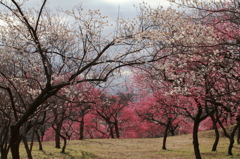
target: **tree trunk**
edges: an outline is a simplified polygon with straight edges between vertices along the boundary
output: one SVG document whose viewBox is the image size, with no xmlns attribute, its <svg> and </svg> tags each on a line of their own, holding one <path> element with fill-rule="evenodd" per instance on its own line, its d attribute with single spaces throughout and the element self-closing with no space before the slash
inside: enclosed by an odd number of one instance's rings
<svg viewBox="0 0 240 159">
<path fill-rule="evenodd" d="M 19 152 L 19 146 L 21 139 L 20 141 L 19 130 L 20 128 L 13 125 L 11 127 L 11 132 L 10 147 L 12 155 L 12 159 L 20 159 Z"/>
<path fill-rule="evenodd" d="M 40 132 L 41 137 L 41 141 L 44 141 L 45 129 L 46 128 L 43 128 L 44 130 L 41 129 Z"/>
<path fill-rule="evenodd" d="M 168 134 L 169 126 L 170 128 L 171 118 L 168 118 L 168 121 L 165 129 L 163 141 L 162 149 L 165 150 L 166 150 L 166 142 Z"/>
<path fill-rule="evenodd" d="M 67 143 L 67 139 L 65 137 L 61 135 L 61 136 L 64 141 L 64 145 L 63 145 L 61 153 L 65 153 L 65 151 Z"/>
<path fill-rule="evenodd" d="M 60 143 L 60 134 L 59 136 L 61 129 L 61 128 L 60 124 L 57 124 L 57 127 L 55 131 L 55 148 L 61 148 Z"/>
<path fill-rule="evenodd" d="M 110 134 L 111 138 L 114 138 L 113 129 L 113 125 L 109 124 Z"/>
<path fill-rule="evenodd" d="M 198 131 L 199 125 L 202 120 L 204 120 L 204 118 L 201 118 L 202 113 L 203 111 L 202 112 L 202 107 L 201 105 L 196 98 L 194 100 L 196 101 L 198 110 L 195 118 L 192 119 L 194 119 L 193 134 L 193 141 L 194 151 L 196 159 L 201 159 L 201 156 L 199 146 L 198 135 Z M 205 118 L 207 117 L 206 115 Z"/>
<path fill-rule="evenodd" d="M 234 142 L 234 137 L 232 137 L 228 139 L 230 140 L 230 141 L 228 149 L 228 155 L 233 155 L 232 150 Z"/>
<path fill-rule="evenodd" d="M 240 122 L 238 122 L 234 129 L 233 129 L 231 134 L 229 138 L 230 141 L 228 149 L 228 155 L 233 155 L 232 152 L 233 145 L 234 143 L 234 139 L 235 133 L 237 130 L 239 126 Z"/>
<path fill-rule="evenodd" d="M 225 136 L 228 138 L 230 143 L 229 144 L 228 151 L 228 155 L 233 155 L 232 152 L 232 150 L 234 142 L 234 137 L 235 133 L 240 125 L 240 117 L 238 117 L 237 120 L 237 124 L 232 131 L 231 134 L 228 133 L 221 122 L 218 120 L 217 120 L 223 131 Z"/>
<path fill-rule="evenodd" d="M 212 120 L 213 126 L 215 133 L 215 139 L 214 143 L 212 147 L 212 151 L 216 151 L 217 149 L 218 144 L 219 140 L 220 137 L 218 128 L 217 127 L 217 123 L 216 125 L 217 122 L 214 117 L 215 116 L 211 115 L 210 116 Z"/>
<path fill-rule="evenodd" d="M 8 151 L 8 150 L 4 148 L 5 149 L 1 149 L 1 159 L 7 159 Z"/>
<path fill-rule="evenodd" d="M 34 137 L 36 136 L 34 136 L 36 128 L 36 126 L 38 125 L 34 124 L 32 133 L 32 137 L 30 147 L 30 152 L 32 152 L 32 150 L 34 142 Z"/>
<path fill-rule="evenodd" d="M 0 145 L 1 155 L 1 159 L 7 159 L 8 154 L 9 150 L 9 144 L 8 140 L 9 130 L 9 125 L 8 127 L 4 126 L 1 133 L 1 137 L 2 137 Z"/>
<path fill-rule="evenodd" d="M 200 122 L 196 119 L 194 120 L 193 135 L 193 139 L 194 151 L 196 159 L 201 159 L 200 149 L 199 149 L 198 134 L 198 130 L 199 124 Z"/>
<path fill-rule="evenodd" d="M 28 159 L 32 159 L 32 156 L 30 148 L 29 150 L 28 142 L 27 141 L 26 136 L 22 136 L 23 144 L 24 142 L 25 149 L 27 153 Z"/>
<path fill-rule="evenodd" d="M 35 131 L 36 135 L 37 135 L 37 139 L 39 144 L 39 150 L 43 150 L 43 149 L 40 136 L 38 133 L 38 131 Z"/>
<path fill-rule="evenodd" d="M 219 140 L 220 137 L 218 128 L 216 127 L 214 128 L 215 132 L 215 139 L 214 143 L 212 147 L 212 151 L 217 151 L 217 148 Z"/>
<path fill-rule="evenodd" d="M 80 129 L 79 136 L 79 140 L 83 140 L 84 136 L 84 123 L 85 125 L 84 120 L 84 115 L 83 115 L 81 120 L 80 123 Z"/>
<path fill-rule="evenodd" d="M 115 124 L 116 137 L 119 138 L 120 138 L 120 135 L 118 125 L 118 120 L 116 120 L 114 126 Z"/>
</svg>

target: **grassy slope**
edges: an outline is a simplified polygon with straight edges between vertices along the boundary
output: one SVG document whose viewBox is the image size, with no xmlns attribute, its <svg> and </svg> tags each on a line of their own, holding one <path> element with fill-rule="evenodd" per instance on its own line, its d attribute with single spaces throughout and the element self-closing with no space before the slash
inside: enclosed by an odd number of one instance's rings
<svg viewBox="0 0 240 159">
<path fill-rule="evenodd" d="M 162 138 L 142 139 L 95 139 L 80 141 L 75 140 L 69 141 L 67 147 L 66 154 L 61 154 L 59 149 L 54 149 L 54 142 L 44 142 L 43 145 L 44 151 L 37 150 L 37 144 L 36 142 L 32 153 L 34 159 L 71 159 L 105 159 L 109 158 L 114 159 L 175 159 L 190 159 L 194 158 L 191 134 L 183 135 L 171 137 L 167 139 L 167 150 L 161 150 L 162 142 Z M 235 159 L 240 158 L 240 145 L 236 144 L 234 145 L 233 152 L 234 156 L 227 156 L 228 138 L 221 138 L 220 141 L 217 152 L 211 152 L 211 148 L 214 138 L 208 136 L 213 132 L 200 132 L 199 136 L 201 153 L 203 158 L 208 159 L 215 158 L 219 159 L 228 158 Z M 21 158 L 27 158 L 25 151 L 22 144 L 21 151 Z"/>
</svg>

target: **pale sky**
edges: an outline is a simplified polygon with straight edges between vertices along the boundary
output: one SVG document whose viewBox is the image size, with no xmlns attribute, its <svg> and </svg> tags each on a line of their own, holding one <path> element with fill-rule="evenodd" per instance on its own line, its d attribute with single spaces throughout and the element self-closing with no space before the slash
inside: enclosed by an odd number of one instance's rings
<svg viewBox="0 0 240 159">
<path fill-rule="evenodd" d="M 82 2 L 85 12 L 89 9 L 93 10 L 96 9 L 100 9 L 102 14 L 102 15 L 106 15 L 112 18 L 116 19 L 117 17 L 118 12 L 118 8 L 120 8 L 120 12 L 123 18 L 125 18 L 132 17 L 136 15 L 136 10 L 133 6 L 133 5 L 137 5 L 142 2 L 144 1 L 142 0 L 49 0 L 47 3 L 50 8 L 56 8 L 60 6 L 64 9 L 70 9 L 74 7 L 76 5 Z M 168 1 L 166 0 L 146 0 L 143 2 L 145 2 L 152 6 L 152 7 L 160 5 L 166 7 L 170 5 Z M 32 7 L 38 7 L 41 1 L 39 0 L 31 0 L 27 3 Z"/>
</svg>

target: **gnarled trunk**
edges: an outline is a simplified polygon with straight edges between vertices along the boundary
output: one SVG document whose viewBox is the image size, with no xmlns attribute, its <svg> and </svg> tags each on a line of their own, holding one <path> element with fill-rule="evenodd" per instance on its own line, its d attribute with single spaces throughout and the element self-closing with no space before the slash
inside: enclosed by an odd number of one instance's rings
<svg viewBox="0 0 240 159">
<path fill-rule="evenodd" d="M 214 143 L 212 147 L 212 151 L 216 151 L 217 149 L 218 144 L 219 140 L 220 137 L 218 128 L 217 127 L 217 123 L 216 125 L 217 121 L 216 119 L 215 119 L 213 114 L 211 115 L 210 115 L 213 125 L 213 126 L 215 133 L 215 139 Z"/>
<path fill-rule="evenodd" d="M 169 128 L 172 120 L 170 119 L 172 118 L 168 118 L 168 121 L 165 129 L 163 141 L 162 149 L 165 150 L 166 150 L 166 142 Z"/>
</svg>

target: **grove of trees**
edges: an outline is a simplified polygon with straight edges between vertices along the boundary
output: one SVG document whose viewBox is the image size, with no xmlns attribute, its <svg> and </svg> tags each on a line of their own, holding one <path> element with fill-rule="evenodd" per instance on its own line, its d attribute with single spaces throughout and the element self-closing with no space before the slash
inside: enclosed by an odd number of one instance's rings
<svg viewBox="0 0 240 159">
<path fill-rule="evenodd" d="M 136 6 L 138 13 L 137 17 L 130 19 L 116 18 L 116 25 L 109 24 L 107 16 L 101 15 L 100 10 L 89 10 L 85 13 L 81 4 L 77 5 L 71 10 L 50 10 L 47 0 L 39 1 L 40 8 L 28 8 L 28 0 L 0 0 L 1 9 L 0 14 L 0 98 L 0 144 L 1 158 L 6 159 L 11 151 L 12 159 L 20 159 L 19 150 L 20 143 L 24 143 L 28 158 L 32 158 L 31 151 L 34 144 L 39 143 L 39 150 L 43 150 L 42 141 L 55 141 L 55 148 L 61 148 L 63 154 L 67 146 L 67 140 L 94 138 L 132 138 L 163 137 L 162 149 L 167 149 L 167 136 L 192 133 L 194 151 L 196 159 L 201 159 L 201 153 L 199 148 L 198 131 L 214 129 L 215 133 L 215 141 L 211 150 L 216 152 L 220 135 L 218 129 L 221 128 L 229 141 L 228 155 L 233 155 L 232 150 L 235 137 L 238 131 L 237 142 L 240 143 L 240 78 L 239 74 L 240 68 L 240 0 L 214 1 L 169 0 L 175 7 L 165 8 L 161 6 L 152 7 L 145 3 Z M 127 78 L 126 89 L 118 88 L 113 91 L 106 87 L 102 87 L 102 83 L 107 83 L 127 69 L 132 73 Z M 228 127 L 232 128 L 229 133 Z M 176 6 L 181 7 L 175 10 Z"/>
</svg>

